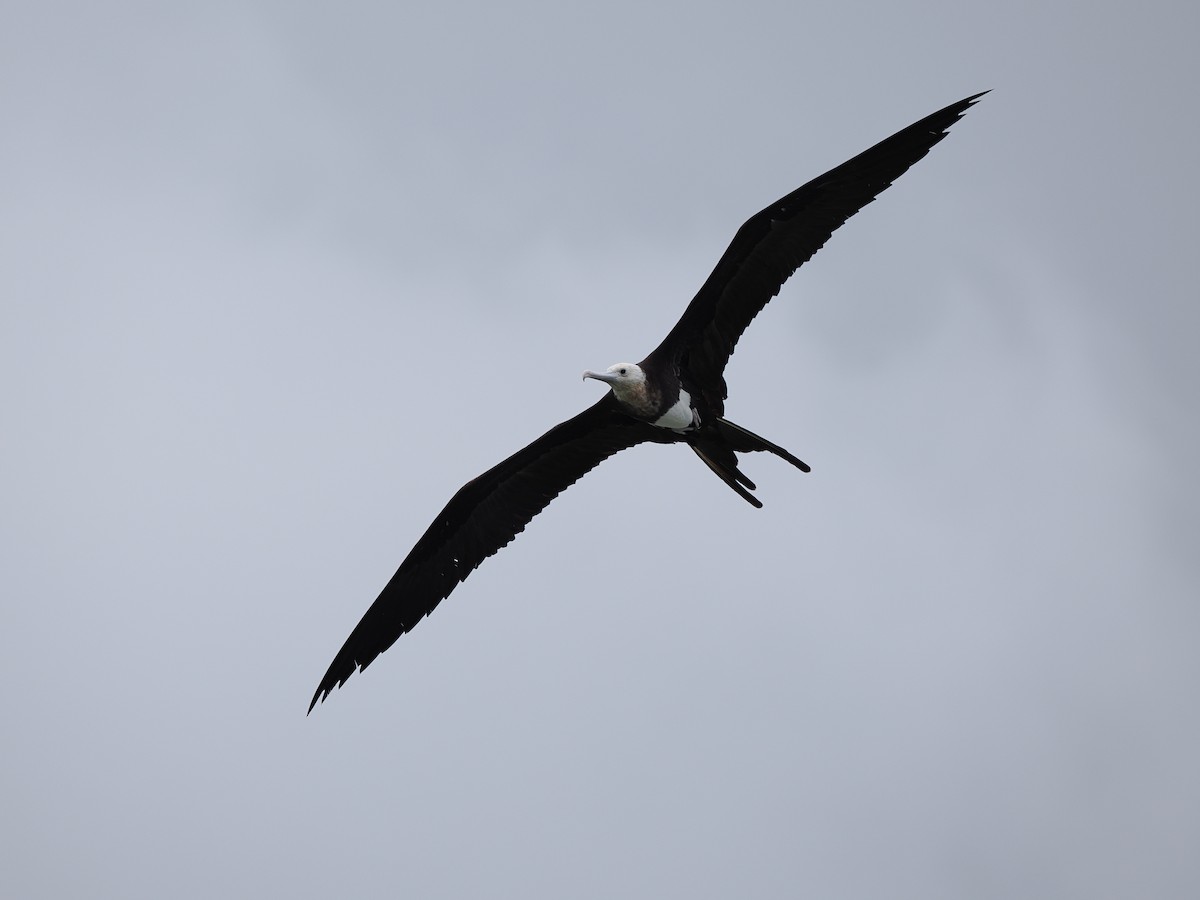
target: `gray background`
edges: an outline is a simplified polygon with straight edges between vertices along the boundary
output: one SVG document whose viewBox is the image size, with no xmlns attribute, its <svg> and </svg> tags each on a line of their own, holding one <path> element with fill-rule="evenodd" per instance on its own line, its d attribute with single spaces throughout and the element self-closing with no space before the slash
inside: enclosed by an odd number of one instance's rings
<svg viewBox="0 0 1200 900">
<path fill-rule="evenodd" d="M 1197 586 L 1197 15 L 1194 4 L 884 3 L 324 4 L 5 3 L 0 31 L 0 492 L 2 735 L 0 891 L 5 897 L 459 897 L 1184 898 L 1200 894 L 1200 739 Z M 750 329 L 730 367 L 730 415 L 812 463 L 807 477 L 769 456 L 747 461 L 767 508 L 750 509 L 682 448 L 644 447 L 611 460 L 571 490 L 415 631 L 306 719 L 304 708 L 328 661 L 416 538 L 459 485 L 599 396 L 579 371 L 642 357 L 666 332 L 747 215 L 941 105 L 994 88 L 927 158 L 839 232 Z"/>
</svg>

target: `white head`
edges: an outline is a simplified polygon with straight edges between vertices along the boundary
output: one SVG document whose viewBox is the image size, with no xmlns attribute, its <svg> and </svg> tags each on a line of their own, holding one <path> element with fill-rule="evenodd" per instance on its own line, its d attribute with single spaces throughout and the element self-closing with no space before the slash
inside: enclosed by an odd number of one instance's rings
<svg viewBox="0 0 1200 900">
<path fill-rule="evenodd" d="M 583 379 L 593 378 L 609 384 L 616 395 L 622 399 L 643 393 L 646 380 L 646 375 L 643 369 L 635 363 L 619 363 L 609 367 L 605 372 L 600 373 L 589 370 L 583 373 Z"/>
</svg>

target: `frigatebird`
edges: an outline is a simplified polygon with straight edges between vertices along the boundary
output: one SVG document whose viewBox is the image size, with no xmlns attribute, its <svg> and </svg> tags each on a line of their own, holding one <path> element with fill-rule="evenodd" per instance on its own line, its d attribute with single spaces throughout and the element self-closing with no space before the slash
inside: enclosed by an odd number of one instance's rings
<svg viewBox="0 0 1200 900">
<path fill-rule="evenodd" d="M 745 222 L 681 317 L 662 342 L 640 363 L 617 363 L 603 372 L 585 371 L 582 376 L 609 384 L 610 389 L 600 400 L 465 485 L 453 497 L 421 537 L 337 653 L 311 700 L 309 712 L 357 670 L 363 670 L 429 613 L 490 556 L 511 542 L 555 497 L 608 457 L 640 443 L 685 444 L 726 484 L 755 507 L 761 507 L 752 481 L 739 469 L 737 454 L 766 451 L 808 473 L 809 466 L 786 450 L 724 418 L 724 403 L 728 395 L 723 372 L 742 333 L 794 272 L 821 248 L 834 231 L 931 150 L 984 91 L 933 113 L 776 201 Z"/>
</svg>

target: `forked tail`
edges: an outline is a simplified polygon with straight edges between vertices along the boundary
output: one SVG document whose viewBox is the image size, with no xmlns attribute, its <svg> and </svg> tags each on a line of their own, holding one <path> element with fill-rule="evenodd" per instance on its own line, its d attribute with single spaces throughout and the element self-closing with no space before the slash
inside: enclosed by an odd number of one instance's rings
<svg viewBox="0 0 1200 900">
<path fill-rule="evenodd" d="M 755 485 L 738 467 L 736 453 L 742 453 L 766 451 L 780 457 L 804 472 L 810 472 L 810 467 L 785 449 L 723 418 L 717 418 L 714 428 L 707 428 L 694 432 L 689 444 L 700 459 L 732 489 L 756 508 L 761 508 L 763 504 L 750 492 L 756 489 Z"/>
</svg>

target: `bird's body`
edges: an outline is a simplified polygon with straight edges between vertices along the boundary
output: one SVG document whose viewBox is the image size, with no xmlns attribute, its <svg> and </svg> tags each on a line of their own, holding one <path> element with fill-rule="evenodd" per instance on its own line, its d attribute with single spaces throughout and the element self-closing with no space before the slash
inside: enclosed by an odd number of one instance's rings
<svg viewBox="0 0 1200 900">
<path fill-rule="evenodd" d="M 609 383 L 618 403 L 628 415 L 660 427 L 678 431 L 688 431 L 700 425 L 700 415 L 690 395 L 676 374 L 656 373 L 653 379 L 641 365 L 630 363 L 617 363 L 603 373 L 585 371 L 584 376 Z"/>
<path fill-rule="evenodd" d="M 727 390 L 723 373 L 740 335 L 798 267 L 810 258 L 842 223 L 873 199 L 934 146 L 979 97 L 979 93 L 932 114 L 773 203 L 745 222 L 681 318 L 658 347 L 639 363 L 619 363 L 602 372 L 584 372 L 584 377 L 606 382 L 612 389 L 597 402 L 462 487 L 424 533 L 335 657 L 313 697 L 309 710 L 358 670 L 364 669 L 454 590 L 482 561 L 509 543 L 557 495 L 609 456 L 640 443 L 686 443 L 729 487 L 757 508 L 763 504 L 751 493 L 756 487 L 739 469 L 737 453 L 770 452 L 806 472 L 810 467 L 787 451 L 724 418 Z"/>
</svg>

